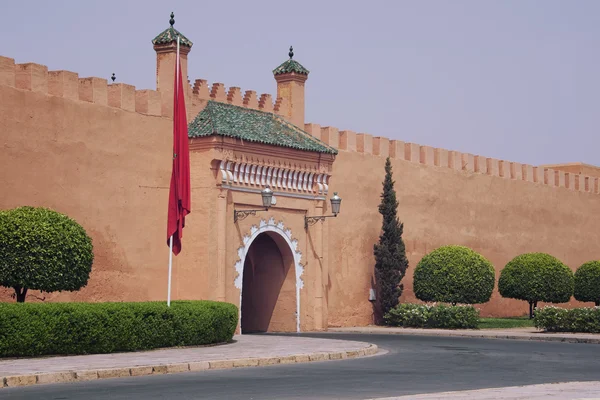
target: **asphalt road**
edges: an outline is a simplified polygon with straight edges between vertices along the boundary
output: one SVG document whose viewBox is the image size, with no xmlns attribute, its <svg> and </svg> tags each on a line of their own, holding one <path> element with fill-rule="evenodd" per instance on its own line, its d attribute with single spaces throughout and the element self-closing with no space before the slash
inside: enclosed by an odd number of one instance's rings
<svg viewBox="0 0 600 400">
<path fill-rule="evenodd" d="M 374 343 L 389 353 L 366 358 L 338 361 L 317 362 L 285 366 L 254 367 L 178 374 L 102 380 L 87 382 L 0 389 L 0 399 L 70 400 L 171 399 L 183 400 L 194 399 L 266 399 L 360 399 L 413 394 L 557 382 L 600 380 L 600 344 L 575 344 L 488 339 L 343 334 L 314 334 L 305 336 L 344 338 Z"/>
</svg>

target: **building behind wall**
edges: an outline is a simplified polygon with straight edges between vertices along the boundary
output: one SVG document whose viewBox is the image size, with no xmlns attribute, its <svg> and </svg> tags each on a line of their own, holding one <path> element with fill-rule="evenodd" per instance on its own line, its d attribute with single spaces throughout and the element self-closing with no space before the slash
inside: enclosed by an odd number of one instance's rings
<svg viewBox="0 0 600 400">
<path fill-rule="evenodd" d="M 264 290 L 278 290 L 277 300 L 269 303 L 271 330 L 310 330 L 338 326 L 365 325 L 372 322 L 372 307 L 368 299 L 374 265 L 373 250 L 382 224 L 378 210 L 386 157 L 391 157 L 409 263 L 402 301 L 413 301 L 412 272 L 422 256 L 441 245 L 464 244 L 485 255 L 498 271 L 517 254 L 536 251 L 553 254 L 574 269 L 586 261 L 600 258 L 600 168 L 582 164 L 535 166 L 436 148 L 306 122 L 304 92 L 310 89 L 310 74 L 292 54 L 273 71 L 278 94 L 262 94 L 196 78 L 188 87 L 186 99 L 190 129 L 192 212 L 186 219 L 182 253 L 174 258 L 173 299 L 219 299 L 240 305 L 245 270 L 279 278 Z M 175 28 L 170 26 L 152 41 L 157 57 L 157 77 L 157 90 L 139 90 L 127 84 L 109 84 L 103 78 L 81 77 L 70 71 L 50 71 L 41 64 L 20 64 L 8 57 L 0 57 L 0 129 L 3 141 L 0 160 L 0 209 L 25 205 L 44 206 L 68 214 L 84 226 L 94 241 L 95 261 L 89 285 L 80 291 L 38 295 L 49 301 L 137 301 L 166 299 L 168 250 L 165 236 L 168 189 L 171 170 L 173 75 L 175 60 Z M 503 299 L 495 292 L 490 302 L 480 306 L 483 315 L 521 315 L 527 312 L 525 303 Z M 274 188 L 276 205 L 234 222 L 234 211 L 261 209 L 261 191 L 267 182 Z M 305 227 L 305 216 L 331 216 L 329 200 L 335 191 L 343 198 L 340 215 Z M 194 56 L 192 40 L 184 38 L 182 64 L 184 77 Z M 265 262 L 279 269 L 257 271 Z M 1 300 L 10 301 L 10 290 L 1 291 Z M 246 286 L 247 297 L 262 301 Z"/>
</svg>

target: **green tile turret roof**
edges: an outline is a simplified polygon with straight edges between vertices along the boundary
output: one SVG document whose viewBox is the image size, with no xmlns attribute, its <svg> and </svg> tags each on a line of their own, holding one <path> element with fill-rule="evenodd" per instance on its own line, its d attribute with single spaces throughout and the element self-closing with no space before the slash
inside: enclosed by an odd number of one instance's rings
<svg viewBox="0 0 600 400">
<path fill-rule="evenodd" d="M 194 44 L 182 34 L 173 27 L 175 22 L 174 17 L 174 13 L 171 12 L 170 27 L 165 30 L 158 35 L 152 40 L 152 44 L 156 45 L 159 44 L 169 44 L 177 41 L 177 36 L 181 37 L 180 38 L 180 45 L 190 47 Z"/>
<path fill-rule="evenodd" d="M 291 148 L 306 151 L 334 154 L 338 153 L 336 149 L 331 147 L 275 114 L 214 101 L 210 100 L 205 107 L 188 126 L 188 136 L 192 138 L 216 135 L 231 137 L 246 141 Z"/>
<path fill-rule="evenodd" d="M 284 74 L 293 72 L 298 74 L 307 75 L 311 72 L 304 67 L 298 62 L 293 59 L 293 47 L 290 46 L 289 56 L 290 58 L 273 70 L 273 74 L 276 75 Z"/>
</svg>

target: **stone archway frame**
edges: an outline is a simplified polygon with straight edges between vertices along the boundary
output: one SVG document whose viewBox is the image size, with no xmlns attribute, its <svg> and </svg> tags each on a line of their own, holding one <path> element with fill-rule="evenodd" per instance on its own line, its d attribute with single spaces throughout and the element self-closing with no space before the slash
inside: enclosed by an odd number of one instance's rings
<svg viewBox="0 0 600 400">
<path fill-rule="evenodd" d="M 235 269 L 238 274 L 234 281 L 234 286 L 240 290 L 240 297 L 239 308 L 240 312 L 239 319 L 239 323 L 241 328 L 243 283 L 243 276 L 245 260 L 251 245 L 256 238 L 261 234 L 267 232 L 274 232 L 283 238 L 288 245 L 292 254 L 293 258 L 295 272 L 296 298 L 296 324 L 297 332 L 300 333 L 300 290 L 304 287 L 302 277 L 304 269 L 300 262 L 302 254 L 298 249 L 298 241 L 292 237 L 292 233 L 290 229 L 286 229 L 282 221 L 275 223 L 273 216 L 267 221 L 261 219 L 258 228 L 255 224 L 251 227 L 250 234 L 243 237 L 243 245 L 238 248 L 238 255 L 239 259 L 235 264 Z"/>
</svg>

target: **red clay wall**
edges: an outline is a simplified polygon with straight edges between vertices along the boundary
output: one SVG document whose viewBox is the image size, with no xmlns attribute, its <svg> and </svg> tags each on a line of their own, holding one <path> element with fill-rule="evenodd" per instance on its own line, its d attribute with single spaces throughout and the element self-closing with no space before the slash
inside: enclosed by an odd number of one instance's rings
<svg viewBox="0 0 600 400">
<path fill-rule="evenodd" d="M 341 151 L 335 163 L 329 194 L 337 190 L 343 199 L 341 215 L 325 221 L 323 235 L 307 237 L 303 229 L 301 209 L 314 216 L 315 203 L 284 197 L 268 214 L 284 221 L 302 245 L 305 286 L 301 295 L 302 326 L 319 326 L 313 316 L 329 313 L 329 326 L 370 324 L 372 312 L 368 297 L 373 267 L 373 244 L 377 241 L 382 221 L 377 209 L 387 154 L 393 158 L 400 219 L 405 225 L 405 240 L 410 263 L 403 300 L 413 300 L 411 280 L 415 265 L 424 254 L 443 244 L 461 244 L 470 246 L 491 260 L 498 271 L 513 257 L 523 252 L 542 251 L 555 255 L 574 269 L 587 260 L 600 259 L 600 180 L 590 170 L 581 174 L 535 167 L 375 137 L 307 123 L 305 130 Z M 48 206 L 76 218 L 93 237 L 96 257 L 89 286 L 79 292 L 45 295 L 48 300 L 112 301 L 127 300 L 156 300 L 165 298 L 168 254 L 165 235 L 166 208 L 171 164 L 171 119 L 161 117 L 161 93 L 121 85 L 107 85 L 105 79 L 79 78 L 74 72 L 50 71 L 38 64 L 14 64 L 14 60 L 0 57 L 0 130 L 3 146 L 0 159 L 0 208 L 5 209 L 27 204 Z M 232 230 L 232 202 L 250 204 L 258 200 L 255 194 L 231 193 L 222 202 L 228 221 L 217 220 L 219 196 L 209 162 L 216 156 L 209 151 L 191 153 L 193 213 L 188 217 L 184 245 L 191 249 L 174 258 L 173 299 L 224 299 L 238 304 L 239 292 L 233 285 L 241 235 L 250 231 L 251 218 Z M 214 84 L 209 92 L 205 81 L 196 81 L 189 107 L 199 110 L 208 98 L 266 110 L 277 109 L 266 94 L 259 101 L 250 90 L 242 98 L 240 89 Z M 481 306 L 484 315 L 517 315 L 526 313 L 525 303 L 501 299 L 496 292 L 491 302 Z M 324 278 L 326 301 L 320 301 L 320 277 Z M 221 233 L 228 245 L 218 250 L 217 239 Z M 226 259 L 224 271 L 216 269 L 220 259 Z M 0 300 L 8 300 L 9 290 L 2 290 Z M 314 287 L 313 297 L 306 296 L 308 287 Z"/>
<path fill-rule="evenodd" d="M 46 299 L 98 301 L 110 299 L 115 301 L 164 298 L 168 249 L 165 243 L 167 198 L 170 173 L 171 121 L 157 116 L 152 116 L 77 100 L 73 100 L 0 85 L 0 129 L 3 145 L 0 161 L 0 209 L 7 209 L 24 205 L 45 206 L 67 214 L 79 222 L 92 238 L 96 254 L 89 286 L 79 292 L 46 295 Z M 2 300 L 7 300 L 6 290 Z"/>
<path fill-rule="evenodd" d="M 600 258 L 600 196 L 542 184 L 429 165 L 393 158 L 393 171 L 399 204 L 398 215 L 404 226 L 404 238 L 410 265 L 403 283 L 405 288 L 402 301 L 413 301 L 412 276 L 415 266 L 423 255 L 442 245 L 457 244 L 468 246 L 483 254 L 495 265 L 498 279 L 500 270 L 514 256 L 527 252 L 547 252 L 557 257 L 574 269 L 586 261 Z M 339 217 L 329 220 L 330 258 L 329 326 L 342 326 L 372 323 L 372 309 L 368 300 L 370 284 L 374 263 L 373 244 L 377 242 L 381 227 L 381 216 L 378 212 L 384 172 L 385 157 L 340 150 L 335 163 L 330 191 L 338 191 L 343 200 Z M 495 292 L 490 302 L 480 306 L 483 315 L 507 316 L 525 314 L 528 306 L 523 302 L 503 299 Z"/>
</svg>

